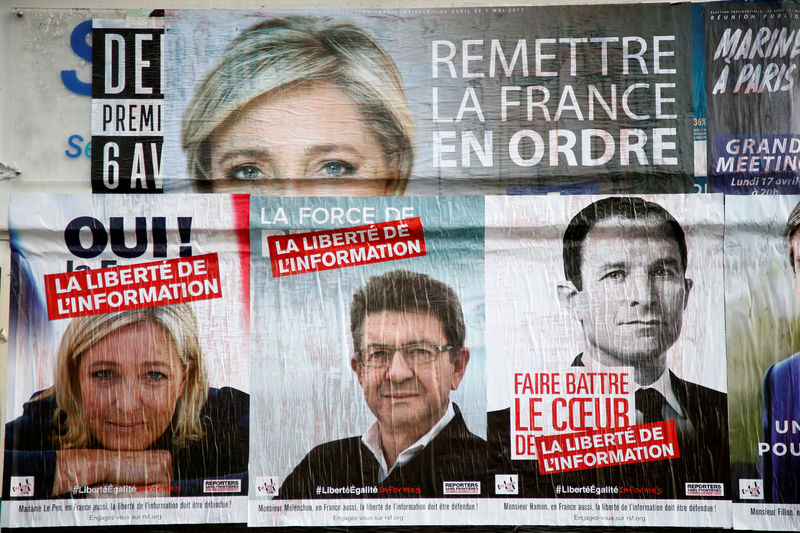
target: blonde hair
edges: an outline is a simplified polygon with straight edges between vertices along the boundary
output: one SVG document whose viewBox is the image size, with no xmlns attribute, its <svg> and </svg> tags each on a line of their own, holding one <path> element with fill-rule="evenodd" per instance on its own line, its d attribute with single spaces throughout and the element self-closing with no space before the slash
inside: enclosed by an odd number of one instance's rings
<svg viewBox="0 0 800 533">
<path fill-rule="evenodd" d="M 181 448 L 204 436 L 200 415 L 208 394 L 208 379 L 197 335 L 196 320 L 190 306 L 184 303 L 142 309 L 121 311 L 75 318 L 68 326 L 59 345 L 54 375 L 54 386 L 39 397 L 48 397 L 55 393 L 58 406 L 54 418 L 56 433 L 54 438 L 59 448 L 87 448 L 93 440 L 83 415 L 83 407 L 78 373 L 82 356 L 99 341 L 120 329 L 145 322 L 151 322 L 163 328 L 169 333 L 179 356 L 187 378 L 183 393 L 178 399 L 171 424 L 173 448 Z"/>
<path fill-rule="evenodd" d="M 413 163 L 413 125 L 401 76 L 392 58 L 368 32 L 353 24 L 335 22 L 327 18 L 293 16 L 263 21 L 247 29 L 229 45 L 220 61 L 205 75 L 185 113 L 182 128 L 182 146 L 186 153 L 189 174 L 200 184 L 210 181 L 210 141 L 218 127 L 255 99 L 268 93 L 277 94 L 319 83 L 332 83 L 345 92 L 357 106 L 367 126 L 379 142 L 387 165 L 395 172 L 395 194 L 403 194 Z"/>
</svg>

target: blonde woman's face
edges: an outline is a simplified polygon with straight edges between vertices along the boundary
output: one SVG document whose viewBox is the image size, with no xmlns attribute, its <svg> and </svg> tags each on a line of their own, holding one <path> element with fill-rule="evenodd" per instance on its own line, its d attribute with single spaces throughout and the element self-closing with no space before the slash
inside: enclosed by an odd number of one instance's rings
<svg viewBox="0 0 800 533">
<path fill-rule="evenodd" d="M 396 177 L 387 166 L 381 147 L 354 103 L 341 89 L 331 84 L 318 84 L 311 87 L 277 95 L 265 95 L 248 104 L 213 135 L 211 145 L 211 176 L 214 192 L 251 192 L 261 194 L 295 196 L 370 196 L 392 194 Z"/>
<path fill-rule="evenodd" d="M 82 358 L 79 365 L 79 380 L 85 421 L 93 438 L 106 449 L 125 450 L 143 450 L 149 448 L 168 428 L 172 420 L 177 402 L 185 387 L 187 378 L 171 336 L 164 328 L 151 322 L 142 322 L 118 330 L 101 339 Z"/>
</svg>

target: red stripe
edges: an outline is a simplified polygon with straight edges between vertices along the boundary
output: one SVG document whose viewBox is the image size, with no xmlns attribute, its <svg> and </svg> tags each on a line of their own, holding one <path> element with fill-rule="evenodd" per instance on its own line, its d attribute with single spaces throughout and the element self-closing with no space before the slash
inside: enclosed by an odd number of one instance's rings
<svg viewBox="0 0 800 533">
<path fill-rule="evenodd" d="M 250 194 L 233 194 L 232 197 L 234 212 L 234 216 L 237 239 L 239 246 L 240 266 L 242 281 L 242 299 L 244 319 L 244 332 L 248 337 L 250 333 L 250 235 L 249 228 L 250 206 Z"/>
</svg>

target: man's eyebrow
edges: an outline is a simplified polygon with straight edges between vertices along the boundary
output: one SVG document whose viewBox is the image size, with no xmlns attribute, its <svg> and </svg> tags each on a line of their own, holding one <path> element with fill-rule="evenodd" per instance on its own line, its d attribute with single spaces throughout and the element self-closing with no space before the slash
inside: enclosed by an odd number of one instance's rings
<svg viewBox="0 0 800 533">
<path fill-rule="evenodd" d="M 417 344 L 432 344 L 436 345 L 437 343 L 433 341 L 425 339 L 413 339 L 396 346 L 400 347 Z M 374 342 L 367 345 L 369 347 L 392 347 L 396 345 L 388 343 Z"/>
<path fill-rule="evenodd" d="M 267 148 L 246 148 L 242 149 L 230 150 L 224 152 L 222 156 L 218 161 L 218 165 L 224 165 L 231 160 L 244 157 L 246 158 L 267 159 L 271 157 L 270 150 Z"/>
<path fill-rule="evenodd" d="M 617 262 L 601 264 L 599 270 L 604 270 L 623 269 L 626 267 L 626 263 L 622 261 Z"/>
<path fill-rule="evenodd" d="M 663 257 L 665 258 L 660 258 L 653 262 L 655 266 L 670 266 L 681 267 L 682 261 L 676 258 L 672 257 Z"/>
</svg>

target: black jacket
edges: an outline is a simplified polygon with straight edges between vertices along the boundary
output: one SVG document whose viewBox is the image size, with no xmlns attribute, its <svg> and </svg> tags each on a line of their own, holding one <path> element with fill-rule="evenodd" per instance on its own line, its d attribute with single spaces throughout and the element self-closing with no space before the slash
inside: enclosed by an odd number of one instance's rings
<svg viewBox="0 0 800 533">
<path fill-rule="evenodd" d="M 479 496 L 486 493 L 484 480 L 486 473 L 486 442 L 469 431 L 458 408 L 455 404 L 455 417 L 433 440 L 407 463 L 401 467 L 396 467 L 383 482 L 379 482 L 379 465 L 373 454 L 361 441 L 361 437 L 353 437 L 329 442 L 315 447 L 288 476 L 280 488 L 278 497 L 284 499 L 340 498 L 357 497 L 375 498 L 380 497 L 439 497 L 444 495 L 443 483 L 449 481 L 480 481 L 480 493 L 473 496 Z"/>
</svg>

